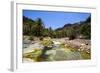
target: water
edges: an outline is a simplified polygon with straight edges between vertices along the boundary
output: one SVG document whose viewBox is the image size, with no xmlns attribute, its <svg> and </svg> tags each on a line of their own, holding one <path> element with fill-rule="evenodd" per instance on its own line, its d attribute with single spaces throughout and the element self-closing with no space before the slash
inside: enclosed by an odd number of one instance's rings
<svg viewBox="0 0 100 73">
<path fill-rule="evenodd" d="M 44 57 L 46 54 L 46 56 L 44 59 L 43 57 L 41 58 L 45 60 L 46 59 L 48 61 L 59 61 L 72 60 L 78 60 L 82 59 L 81 53 L 78 51 L 72 51 L 68 48 L 64 47 L 66 48 L 62 47 L 61 48 L 61 44 L 56 44 L 54 43 L 51 48 L 52 49 L 46 50 L 47 51 L 43 53 Z M 30 41 L 26 42 L 24 40 L 23 48 L 24 46 L 24 51 L 27 52 L 29 52 L 33 50 L 34 49 L 39 49 L 43 50 L 44 48 L 44 46 L 39 43 L 40 42 L 36 42 L 33 44 L 29 42 Z M 47 48 L 45 48 L 45 49 L 46 49 Z"/>
</svg>

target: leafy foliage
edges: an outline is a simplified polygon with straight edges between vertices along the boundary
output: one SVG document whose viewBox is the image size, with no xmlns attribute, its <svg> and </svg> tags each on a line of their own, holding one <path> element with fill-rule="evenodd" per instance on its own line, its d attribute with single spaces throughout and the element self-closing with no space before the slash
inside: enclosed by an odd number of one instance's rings
<svg viewBox="0 0 100 73">
<path fill-rule="evenodd" d="M 41 18 L 38 18 L 35 20 L 30 19 L 24 16 L 23 17 L 23 34 L 26 35 L 40 37 L 47 37 L 56 38 L 69 37 L 70 40 L 72 40 L 76 38 L 76 37 L 82 35 L 83 37 L 84 35 L 86 39 L 90 39 L 91 37 L 91 16 L 90 16 L 84 21 L 72 24 L 65 24 L 63 27 L 59 28 L 58 28 L 54 30 L 50 27 L 51 28 L 45 28 L 44 24 Z"/>
<path fill-rule="evenodd" d="M 80 29 L 81 35 L 82 33 L 85 37 L 86 35 L 86 38 L 91 38 L 91 27 L 90 23 L 88 23 L 83 25 L 82 25 Z"/>
</svg>

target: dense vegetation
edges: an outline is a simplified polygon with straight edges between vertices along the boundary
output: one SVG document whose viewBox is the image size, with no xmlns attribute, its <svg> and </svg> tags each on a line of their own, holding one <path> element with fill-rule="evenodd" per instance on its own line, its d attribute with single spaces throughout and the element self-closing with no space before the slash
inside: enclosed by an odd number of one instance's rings
<svg viewBox="0 0 100 73">
<path fill-rule="evenodd" d="M 45 28 L 44 24 L 41 18 L 37 18 L 36 20 L 33 20 L 27 17 L 23 16 L 23 35 L 26 35 L 40 37 L 48 37 L 48 36 L 52 38 L 58 38 L 69 37 L 69 39 L 73 39 L 81 36 L 82 38 L 89 39 L 91 38 L 91 16 L 89 16 L 85 21 L 77 22 L 79 23 L 70 24 L 66 24 L 63 26 L 54 30 L 50 27 L 51 28 Z"/>
</svg>

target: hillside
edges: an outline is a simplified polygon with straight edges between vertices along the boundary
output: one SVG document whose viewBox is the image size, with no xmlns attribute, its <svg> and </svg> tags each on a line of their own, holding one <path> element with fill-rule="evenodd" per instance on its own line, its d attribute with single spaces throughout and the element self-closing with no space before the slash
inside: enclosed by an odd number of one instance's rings
<svg viewBox="0 0 100 73">
<path fill-rule="evenodd" d="M 48 37 L 48 36 L 53 38 L 57 38 L 70 37 L 68 38 L 72 39 L 76 38 L 80 36 L 86 39 L 90 39 L 91 37 L 90 38 L 91 34 L 91 17 L 89 16 L 85 21 L 81 21 L 73 24 L 68 23 L 70 24 L 63 24 L 65 25 L 54 30 L 50 27 L 51 28 L 45 28 L 45 24 L 43 22 L 41 18 L 37 18 L 36 20 L 33 20 L 24 16 L 23 17 L 23 34 L 25 35 L 29 35 L 39 37 Z"/>
</svg>

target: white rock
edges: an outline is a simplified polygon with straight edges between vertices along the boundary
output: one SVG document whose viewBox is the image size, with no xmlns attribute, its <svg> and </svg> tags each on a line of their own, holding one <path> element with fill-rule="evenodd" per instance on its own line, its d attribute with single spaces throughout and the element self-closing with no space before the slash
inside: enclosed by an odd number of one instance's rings
<svg viewBox="0 0 100 73">
<path fill-rule="evenodd" d="M 52 42 L 56 45 L 62 44 L 60 42 L 54 41 Z"/>
</svg>

